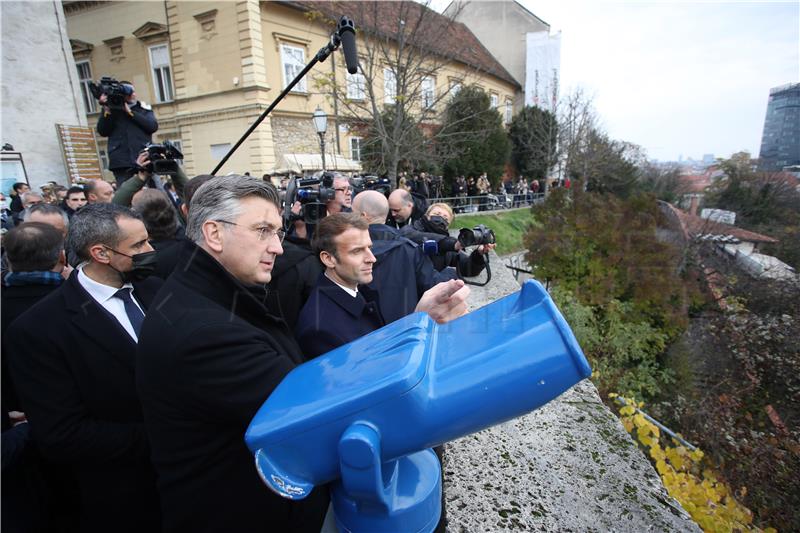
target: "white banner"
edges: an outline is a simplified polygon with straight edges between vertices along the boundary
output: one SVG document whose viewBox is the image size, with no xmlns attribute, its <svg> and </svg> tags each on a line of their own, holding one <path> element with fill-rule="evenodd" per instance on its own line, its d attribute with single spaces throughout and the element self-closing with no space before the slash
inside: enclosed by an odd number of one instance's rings
<svg viewBox="0 0 800 533">
<path fill-rule="evenodd" d="M 537 106 L 554 112 L 559 95 L 560 77 L 560 55 L 561 33 L 552 35 L 546 32 L 526 33 L 526 63 L 525 106 Z"/>
</svg>

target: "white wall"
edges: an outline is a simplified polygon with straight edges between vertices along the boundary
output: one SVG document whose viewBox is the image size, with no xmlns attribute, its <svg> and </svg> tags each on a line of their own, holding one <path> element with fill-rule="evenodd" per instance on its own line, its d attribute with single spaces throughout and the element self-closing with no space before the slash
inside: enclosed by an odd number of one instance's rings
<svg viewBox="0 0 800 533">
<path fill-rule="evenodd" d="M 0 12 L 2 43 L 2 118 L 0 132 L 0 145 L 9 143 L 23 155 L 29 181 L 33 188 L 52 180 L 67 186 L 67 177 L 54 124 L 87 125 L 79 88 L 76 69 L 66 31 L 65 21 L 61 2 L 5 2 L 0 2 Z"/>
</svg>

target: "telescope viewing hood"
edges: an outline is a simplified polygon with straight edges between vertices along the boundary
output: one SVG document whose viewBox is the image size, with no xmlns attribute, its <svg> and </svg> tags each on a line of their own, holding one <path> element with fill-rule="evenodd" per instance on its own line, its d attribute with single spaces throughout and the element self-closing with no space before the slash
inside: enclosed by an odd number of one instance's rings
<svg viewBox="0 0 800 533">
<path fill-rule="evenodd" d="M 437 325 L 428 315 L 417 312 L 298 367 L 288 374 L 258 411 L 246 433 L 246 444 L 257 455 L 257 465 L 266 484 L 277 493 L 293 500 L 305 497 L 314 486 L 340 478 L 338 447 L 340 437 L 351 424 L 365 421 L 381 434 L 381 460 L 386 461 L 441 444 L 522 415 L 545 404 L 591 374 L 591 369 L 568 325 L 540 283 L 529 280 L 520 291 L 443 325 Z"/>
<path fill-rule="evenodd" d="M 304 499 L 315 486 L 342 478 L 333 488 L 334 511 L 341 529 L 351 530 L 340 521 L 343 513 L 362 513 L 370 504 L 392 514 L 404 491 L 419 491 L 420 478 L 430 477 L 426 494 L 409 497 L 424 499 L 428 514 L 433 501 L 438 507 L 440 490 L 438 460 L 428 449 L 536 410 L 591 374 L 591 369 L 572 332 L 541 283 L 528 280 L 521 290 L 441 326 L 426 314 L 417 312 L 293 369 L 274 390 L 253 419 L 245 435 L 246 444 L 255 455 L 256 468 L 267 486 L 283 498 Z M 397 463 L 417 457 L 411 481 L 399 479 Z M 378 525 L 360 522 L 365 531 Z M 430 523 L 413 530 L 432 530 Z M 410 527 L 413 520 L 400 521 Z"/>
</svg>

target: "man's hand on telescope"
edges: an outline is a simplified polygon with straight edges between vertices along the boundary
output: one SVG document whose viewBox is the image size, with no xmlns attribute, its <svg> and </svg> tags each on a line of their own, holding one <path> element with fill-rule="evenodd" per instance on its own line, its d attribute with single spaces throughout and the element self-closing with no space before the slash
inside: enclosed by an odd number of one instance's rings
<svg viewBox="0 0 800 533">
<path fill-rule="evenodd" d="M 461 316 L 467 313 L 467 308 L 466 301 L 470 291 L 469 287 L 465 285 L 464 280 L 450 280 L 436 285 L 424 293 L 417 305 L 415 311 L 420 312 L 427 312 L 438 324 L 443 324 Z"/>
</svg>

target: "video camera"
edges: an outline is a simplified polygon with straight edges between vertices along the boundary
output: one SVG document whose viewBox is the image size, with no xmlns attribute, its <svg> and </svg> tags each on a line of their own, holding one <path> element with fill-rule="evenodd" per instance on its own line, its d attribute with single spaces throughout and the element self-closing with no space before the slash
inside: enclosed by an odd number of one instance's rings
<svg viewBox="0 0 800 533">
<path fill-rule="evenodd" d="M 496 241 L 495 234 L 491 229 L 482 224 L 480 224 L 471 229 L 467 228 L 462 228 L 459 232 L 457 240 L 461 243 L 462 247 L 475 246 L 490 244 L 495 244 Z"/>
<path fill-rule="evenodd" d="M 95 98 L 99 100 L 104 93 L 107 97 L 107 105 L 113 109 L 122 109 L 128 97 L 133 94 L 133 88 L 129 85 L 120 83 L 118 80 L 107 76 L 101 78 L 97 83 L 93 82 L 89 82 L 89 88 Z"/>
<path fill-rule="evenodd" d="M 354 191 L 354 193 L 357 194 L 366 190 L 375 190 L 387 196 L 391 193 L 391 181 L 387 178 L 382 178 L 372 175 L 365 175 L 363 176 L 353 177 L 348 180 Z"/>
<path fill-rule="evenodd" d="M 172 142 L 167 140 L 160 144 L 148 144 L 144 149 L 147 150 L 150 163 L 144 169 L 157 174 L 176 175 L 178 167 L 177 160 L 183 160 L 184 156 Z"/>
<path fill-rule="evenodd" d="M 316 224 L 327 215 L 326 204 L 335 198 L 335 190 L 333 186 L 334 174 L 327 172 L 323 172 L 320 177 L 292 178 L 287 185 L 285 199 L 283 216 L 284 220 L 284 228 L 288 229 L 292 221 L 302 220 L 307 224 Z M 297 200 L 301 205 L 300 212 L 296 214 L 292 212 L 292 207 Z"/>
</svg>

